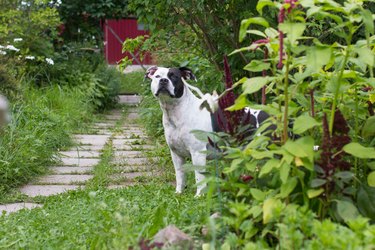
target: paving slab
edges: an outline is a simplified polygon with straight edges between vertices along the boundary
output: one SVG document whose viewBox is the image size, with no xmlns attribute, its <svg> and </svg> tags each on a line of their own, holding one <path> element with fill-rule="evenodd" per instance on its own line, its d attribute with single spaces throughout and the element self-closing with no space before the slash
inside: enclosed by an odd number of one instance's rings
<svg viewBox="0 0 375 250">
<path fill-rule="evenodd" d="M 111 190 L 116 189 L 120 189 L 125 188 L 127 187 L 136 185 L 136 183 L 134 182 L 125 182 L 127 183 L 117 184 L 110 185 L 106 188 Z"/>
<path fill-rule="evenodd" d="M 98 151 L 92 151 L 82 150 L 76 149 L 78 150 L 62 151 L 58 152 L 64 157 L 79 158 L 99 158 L 101 153 Z"/>
<path fill-rule="evenodd" d="M 112 162 L 113 164 L 118 165 L 128 165 L 126 166 L 141 165 L 150 164 L 149 159 L 147 158 L 129 158 L 115 157 Z"/>
<path fill-rule="evenodd" d="M 92 151 L 99 151 L 103 149 L 104 145 L 79 145 L 75 147 L 79 149 L 79 150 Z"/>
<path fill-rule="evenodd" d="M 141 139 L 113 139 L 112 143 L 114 144 L 112 145 L 125 145 L 123 144 L 132 145 L 140 145 L 144 144 L 145 140 L 146 139 L 139 138 Z"/>
<path fill-rule="evenodd" d="M 90 173 L 93 171 L 94 167 L 79 167 L 67 166 L 69 167 L 63 166 L 57 166 L 55 167 L 50 167 L 50 169 L 53 173 L 58 174 L 83 174 Z"/>
<path fill-rule="evenodd" d="M 100 159 L 94 158 L 61 158 L 62 165 L 67 166 L 75 166 L 88 167 L 97 165 L 99 163 Z"/>
<path fill-rule="evenodd" d="M 114 152 L 114 156 L 117 157 L 126 158 L 130 158 L 135 157 L 133 158 L 143 157 L 144 155 L 145 154 L 141 151 L 129 151 L 117 150 Z"/>
<path fill-rule="evenodd" d="M 119 104 L 125 104 L 132 105 L 139 104 L 142 98 L 140 96 L 136 95 L 119 95 Z"/>
<path fill-rule="evenodd" d="M 139 113 L 133 112 L 129 113 L 126 117 L 126 120 L 131 120 L 138 119 L 140 117 Z"/>
<path fill-rule="evenodd" d="M 148 151 L 154 149 L 155 147 L 151 145 L 133 145 L 123 144 L 119 144 L 117 145 L 113 145 L 113 148 L 116 150 L 126 150 L 124 151 L 137 150 Z"/>
<path fill-rule="evenodd" d="M 142 172 L 151 171 L 152 170 L 151 166 L 142 165 L 134 166 L 120 165 L 122 166 L 117 166 L 113 168 L 114 173 L 127 173 L 138 172 Z"/>
<path fill-rule="evenodd" d="M 58 194 L 71 190 L 75 190 L 80 188 L 80 186 L 78 185 L 24 185 L 20 190 L 22 193 L 27 195 L 31 197 L 42 196 L 49 196 Z"/>
<path fill-rule="evenodd" d="M 38 184 L 68 184 L 83 183 L 93 178 L 93 175 L 60 175 L 56 174 L 58 175 L 47 175 L 40 178 L 37 181 Z"/>
<path fill-rule="evenodd" d="M 10 203 L 12 204 L 8 204 L 0 205 L 0 214 L 2 214 L 4 212 L 9 214 L 10 213 L 16 212 L 23 209 L 31 209 L 39 207 L 43 207 L 42 206 L 41 204 L 33 203 Z"/>
</svg>

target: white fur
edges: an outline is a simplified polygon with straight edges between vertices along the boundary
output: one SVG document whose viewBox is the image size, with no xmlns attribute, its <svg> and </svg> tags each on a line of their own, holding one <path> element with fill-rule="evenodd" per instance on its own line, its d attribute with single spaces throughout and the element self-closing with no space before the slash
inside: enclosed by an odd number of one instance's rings
<svg viewBox="0 0 375 250">
<path fill-rule="evenodd" d="M 199 140 L 190 132 L 194 130 L 212 131 L 210 113 L 205 109 L 201 110 L 200 107 L 202 101 L 193 94 L 188 87 L 184 84 L 184 92 L 182 97 L 178 98 L 171 98 L 169 95 L 163 94 L 158 95 L 160 106 L 163 112 L 163 124 L 167 143 L 170 149 L 176 175 L 176 193 L 181 193 L 185 187 L 185 174 L 183 167 L 186 158 L 191 158 L 194 166 L 206 166 L 206 154 L 201 151 L 206 151 L 206 143 Z M 151 86 L 152 93 L 155 95 L 158 89 L 159 81 L 162 78 L 168 78 L 168 68 L 163 68 L 159 67 L 154 74 L 148 76 L 152 79 Z M 198 185 L 196 195 L 200 196 L 206 185 L 201 183 L 204 179 L 204 175 L 196 169 L 195 174 L 196 182 Z M 170 81 L 168 88 L 171 93 L 175 93 L 173 85 Z"/>
</svg>

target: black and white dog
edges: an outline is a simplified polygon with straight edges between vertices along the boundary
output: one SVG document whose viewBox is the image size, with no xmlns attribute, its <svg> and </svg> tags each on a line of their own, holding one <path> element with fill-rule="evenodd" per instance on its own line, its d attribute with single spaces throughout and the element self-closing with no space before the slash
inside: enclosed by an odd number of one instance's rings
<svg viewBox="0 0 375 250">
<path fill-rule="evenodd" d="M 200 130 L 209 132 L 213 131 L 213 127 L 210 113 L 207 109 L 212 112 L 212 106 L 216 106 L 211 102 L 217 102 L 217 99 L 213 99 L 209 94 L 204 95 L 196 88 L 188 84 L 185 80 L 192 79 L 196 79 L 191 70 L 185 67 L 179 68 L 168 68 L 153 66 L 147 70 L 145 77 L 151 79 L 151 90 L 154 96 L 158 98 L 163 114 L 163 123 L 166 140 L 170 150 L 175 170 L 176 178 L 176 193 L 181 193 L 185 187 L 185 174 L 182 167 L 186 158 L 191 158 L 193 165 L 205 167 L 206 163 L 206 156 L 205 152 L 207 143 L 199 140 L 190 132 L 193 130 Z M 195 175 L 196 182 L 198 185 L 196 195 L 201 195 L 205 187 L 202 183 L 204 179 L 203 172 L 196 170 Z M 263 116 L 264 111 L 252 110 L 248 109 L 253 119 L 252 119 L 256 128 L 262 122 L 257 119 Z M 207 101 L 206 97 L 210 98 L 211 108 L 202 108 L 202 103 Z M 191 92 L 190 88 L 200 92 L 201 99 L 197 97 Z"/>
</svg>

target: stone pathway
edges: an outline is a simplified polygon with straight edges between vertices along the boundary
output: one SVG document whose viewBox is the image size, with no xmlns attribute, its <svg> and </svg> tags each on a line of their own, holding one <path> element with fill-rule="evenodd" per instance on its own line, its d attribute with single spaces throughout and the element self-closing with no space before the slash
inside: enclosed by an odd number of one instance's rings
<svg viewBox="0 0 375 250">
<path fill-rule="evenodd" d="M 129 106 L 126 113 L 127 115 L 119 129 L 114 129 L 117 123 L 121 122 L 123 118 L 121 110 L 114 110 L 105 116 L 105 120 L 94 124 L 90 129 L 95 133 L 89 134 L 78 134 L 74 135 L 74 139 L 77 145 L 69 150 L 60 152 L 61 158 L 61 163 L 56 166 L 51 166 L 49 175 L 42 176 L 31 183 L 20 188 L 20 192 L 30 197 L 55 195 L 70 190 L 84 188 L 86 182 L 94 177 L 93 171 L 96 165 L 100 162 L 100 158 L 103 149 L 107 143 L 112 142 L 114 153 L 111 163 L 113 167 L 113 172 L 110 177 L 111 182 L 108 188 L 112 189 L 132 185 L 137 180 L 151 175 L 151 165 L 145 156 L 143 151 L 152 149 L 153 146 L 149 144 L 143 130 L 135 121 L 138 117 L 138 112 L 136 106 L 140 101 L 140 96 L 120 96 L 120 104 L 125 104 Z M 41 206 L 40 204 L 28 203 L 15 203 L 13 204 L 0 205 L 0 212 L 14 212 L 26 208 L 32 208 Z"/>
</svg>

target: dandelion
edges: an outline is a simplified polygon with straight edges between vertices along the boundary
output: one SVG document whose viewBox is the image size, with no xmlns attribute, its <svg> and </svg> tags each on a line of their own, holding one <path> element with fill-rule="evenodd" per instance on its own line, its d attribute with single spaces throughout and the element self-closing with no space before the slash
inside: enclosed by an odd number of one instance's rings
<svg viewBox="0 0 375 250">
<path fill-rule="evenodd" d="M 12 45 L 7 45 L 5 48 L 9 50 L 15 51 L 17 52 L 20 50 Z"/>
<path fill-rule="evenodd" d="M 14 38 L 13 42 L 14 41 L 15 42 L 19 42 L 23 41 L 23 38 Z"/>
<path fill-rule="evenodd" d="M 34 60 L 35 58 L 35 56 L 25 56 L 25 59 L 30 60 Z"/>
<path fill-rule="evenodd" d="M 50 58 L 47 58 L 45 59 L 48 64 L 53 65 L 54 65 L 54 61 Z"/>
</svg>

